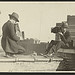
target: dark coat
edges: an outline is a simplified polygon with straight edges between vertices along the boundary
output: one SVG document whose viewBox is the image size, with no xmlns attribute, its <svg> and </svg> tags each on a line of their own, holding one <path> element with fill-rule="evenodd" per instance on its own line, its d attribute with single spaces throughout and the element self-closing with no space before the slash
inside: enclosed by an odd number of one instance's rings
<svg viewBox="0 0 75 75">
<path fill-rule="evenodd" d="M 20 39 L 16 34 L 15 29 L 15 25 L 11 23 L 12 22 L 8 20 L 3 26 L 2 29 L 3 34 L 2 38 L 1 43 L 3 49 L 7 54 L 7 52 L 10 53 L 15 53 L 24 52 L 26 50 L 18 44 L 18 41 L 20 41 Z"/>
<path fill-rule="evenodd" d="M 66 44 L 66 43 L 70 43 L 71 41 L 71 36 L 69 31 L 65 31 L 67 32 L 63 33 L 63 37 L 61 34 L 60 36 L 62 41 Z"/>
</svg>

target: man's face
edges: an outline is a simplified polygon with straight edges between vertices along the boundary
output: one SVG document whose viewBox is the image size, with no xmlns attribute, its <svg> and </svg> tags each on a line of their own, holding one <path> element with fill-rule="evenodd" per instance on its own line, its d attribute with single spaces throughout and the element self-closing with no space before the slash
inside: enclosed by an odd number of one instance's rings
<svg viewBox="0 0 75 75">
<path fill-rule="evenodd" d="M 13 24 L 16 24 L 16 22 L 17 21 L 13 20 Z"/>
<path fill-rule="evenodd" d="M 66 32 L 67 30 L 67 28 L 63 28 L 63 31 Z"/>
<path fill-rule="evenodd" d="M 11 19 L 13 24 L 16 24 L 17 22 L 15 18 L 14 17 L 10 17 L 10 19 Z"/>
<path fill-rule="evenodd" d="M 15 25 L 17 22 L 15 18 L 13 18 L 14 22 Z"/>
<path fill-rule="evenodd" d="M 63 33 L 67 31 L 67 28 L 63 28 L 62 26 L 62 31 Z"/>
</svg>

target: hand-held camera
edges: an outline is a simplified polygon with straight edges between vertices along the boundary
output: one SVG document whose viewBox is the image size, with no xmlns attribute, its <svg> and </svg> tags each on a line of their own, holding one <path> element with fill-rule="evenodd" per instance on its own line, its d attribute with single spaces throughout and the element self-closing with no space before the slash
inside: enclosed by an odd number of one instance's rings
<svg viewBox="0 0 75 75">
<path fill-rule="evenodd" d="M 62 32 L 62 31 L 61 27 L 53 27 L 55 28 L 51 28 L 51 32 L 54 33 Z"/>
</svg>

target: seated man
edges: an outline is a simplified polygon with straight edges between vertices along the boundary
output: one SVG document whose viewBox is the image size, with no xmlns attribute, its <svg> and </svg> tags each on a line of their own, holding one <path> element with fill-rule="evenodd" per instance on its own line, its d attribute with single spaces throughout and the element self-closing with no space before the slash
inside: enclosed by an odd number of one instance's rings
<svg viewBox="0 0 75 75">
<path fill-rule="evenodd" d="M 46 56 L 51 55 L 56 52 L 57 52 L 58 49 L 63 48 L 71 48 L 71 41 L 70 32 L 66 29 L 68 28 L 68 24 L 63 22 L 62 21 L 62 26 L 61 27 L 62 31 L 60 32 L 58 32 L 58 33 L 60 37 L 60 41 L 52 40 L 49 44 L 47 49 L 46 50 L 46 54 L 44 55 L 48 55 Z"/>
</svg>

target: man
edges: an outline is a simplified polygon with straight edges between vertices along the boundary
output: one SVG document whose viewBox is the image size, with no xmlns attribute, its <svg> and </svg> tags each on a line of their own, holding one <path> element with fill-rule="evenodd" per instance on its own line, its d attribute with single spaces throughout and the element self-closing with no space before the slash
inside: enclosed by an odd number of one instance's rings
<svg viewBox="0 0 75 75">
<path fill-rule="evenodd" d="M 64 22 L 62 22 L 61 31 L 62 32 L 58 32 L 58 33 L 60 37 L 60 41 L 52 40 L 49 44 L 47 49 L 46 50 L 46 55 L 44 56 L 52 56 L 53 53 L 57 52 L 58 49 L 63 48 L 71 48 L 72 46 L 71 45 L 71 41 L 70 32 L 66 29 L 68 28 L 68 24 Z"/>
<path fill-rule="evenodd" d="M 16 22 L 19 22 L 18 17 L 19 19 L 19 15 L 17 13 L 13 12 L 12 14 L 9 14 L 9 18 L 11 18 L 3 25 L 2 30 L 3 33 L 1 34 L 3 34 L 1 42 L 2 47 L 5 52 L 6 56 L 6 57 L 10 57 L 14 55 L 15 54 L 21 53 L 25 53 L 25 49 L 18 44 L 18 43 L 20 40 L 20 39 L 16 34 L 15 26 Z"/>
</svg>

